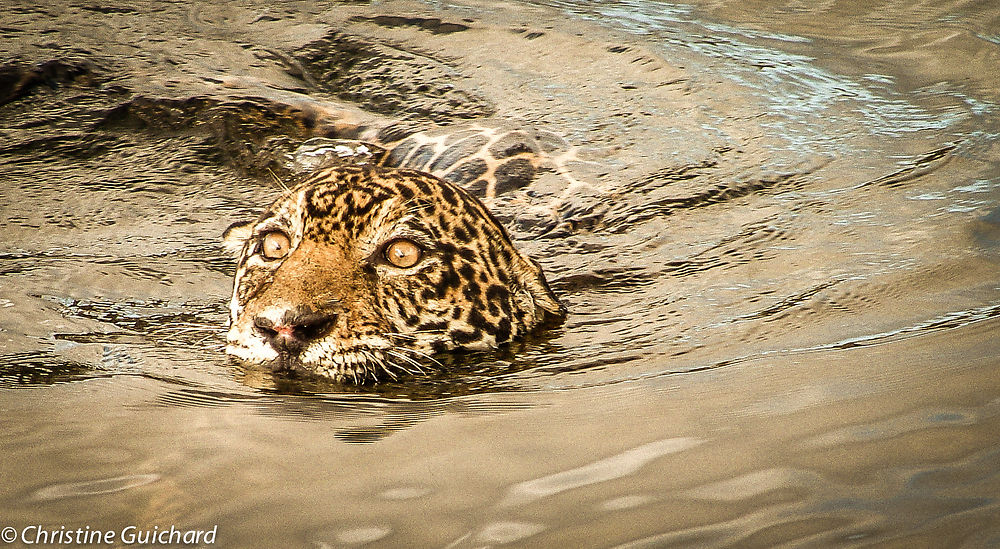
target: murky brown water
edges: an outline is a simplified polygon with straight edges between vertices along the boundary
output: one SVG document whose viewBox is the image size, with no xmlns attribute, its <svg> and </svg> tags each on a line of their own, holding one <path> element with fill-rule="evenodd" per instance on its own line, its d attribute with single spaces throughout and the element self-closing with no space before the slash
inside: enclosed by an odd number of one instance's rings
<svg viewBox="0 0 1000 549">
<path fill-rule="evenodd" d="M 581 547 L 1000 547 L 1000 7 L 985 3 L 837 2 L 570 2 L 468 3 L 282 4 L 18 2 L 0 10 L 0 412 L 0 528 L 109 531 L 167 529 L 217 531 L 218 546 Z M 364 137 L 399 119 L 416 126 L 524 128 L 550 143 L 551 162 L 532 184 L 488 200 L 527 251 L 542 262 L 571 315 L 563 327 L 504 352 L 455 357 L 447 369 L 425 379 L 361 388 L 299 384 L 239 370 L 220 354 L 232 266 L 218 238 L 229 223 L 252 214 L 278 193 L 281 154 L 317 132 Z M 293 109 L 321 113 L 322 129 L 296 124 Z"/>
</svg>

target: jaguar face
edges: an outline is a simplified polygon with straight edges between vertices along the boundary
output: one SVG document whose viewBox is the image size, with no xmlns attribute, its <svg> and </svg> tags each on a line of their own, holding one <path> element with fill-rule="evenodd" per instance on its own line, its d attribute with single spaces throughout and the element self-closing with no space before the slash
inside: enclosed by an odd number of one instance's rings
<svg viewBox="0 0 1000 549">
<path fill-rule="evenodd" d="M 226 349 L 231 356 L 278 371 L 304 372 L 347 382 L 362 383 L 423 371 L 431 354 L 456 349 L 491 349 L 519 337 L 543 323 L 562 318 L 566 312 L 553 295 L 538 264 L 516 251 L 506 231 L 478 200 L 456 186 L 422 172 L 371 166 L 327 168 L 314 174 L 272 204 L 256 221 L 230 226 L 225 235 L 226 245 L 238 255 Z"/>
</svg>

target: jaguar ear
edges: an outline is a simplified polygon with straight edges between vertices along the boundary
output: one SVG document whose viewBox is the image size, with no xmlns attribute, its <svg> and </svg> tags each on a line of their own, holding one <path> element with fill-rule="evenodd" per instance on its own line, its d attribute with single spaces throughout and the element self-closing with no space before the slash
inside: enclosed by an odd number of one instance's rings
<svg viewBox="0 0 1000 549">
<path fill-rule="evenodd" d="M 230 254 L 237 258 L 241 252 L 246 242 L 249 238 L 252 232 L 252 222 L 237 222 L 229 226 L 223 233 L 223 246 Z"/>
<path fill-rule="evenodd" d="M 557 299 L 550 288 L 539 264 L 532 259 L 521 255 L 517 270 L 517 277 L 523 287 L 528 290 L 535 308 L 535 315 L 539 322 L 558 321 L 563 319 L 566 314 L 566 309 Z"/>
</svg>

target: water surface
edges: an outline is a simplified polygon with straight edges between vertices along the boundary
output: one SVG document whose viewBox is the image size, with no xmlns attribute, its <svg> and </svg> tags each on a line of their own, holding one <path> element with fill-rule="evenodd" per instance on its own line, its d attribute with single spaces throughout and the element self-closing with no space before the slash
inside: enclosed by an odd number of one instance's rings
<svg viewBox="0 0 1000 549">
<path fill-rule="evenodd" d="M 975 3 L 626 2 L 558 2 L 314 4 L 125 3 L 113 8 L 72 3 L 23 3 L 6 11 L 0 29 L 4 84 L 0 92 L 0 352 L 1 527 L 216 529 L 219 546 L 584 547 L 999 547 L 1000 260 L 1000 8 Z M 321 112 L 322 131 L 356 138 L 398 121 L 422 127 L 521 127 L 545 142 L 551 161 L 531 185 L 486 199 L 526 251 L 539 260 L 571 314 L 563 326 L 502 351 L 449 357 L 441 371 L 424 378 L 360 388 L 277 379 L 230 364 L 221 354 L 232 265 L 219 243 L 223 228 L 258 211 L 280 192 L 281 154 L 320 130 L 295 124 L 294 109 Z"/>
</svg>

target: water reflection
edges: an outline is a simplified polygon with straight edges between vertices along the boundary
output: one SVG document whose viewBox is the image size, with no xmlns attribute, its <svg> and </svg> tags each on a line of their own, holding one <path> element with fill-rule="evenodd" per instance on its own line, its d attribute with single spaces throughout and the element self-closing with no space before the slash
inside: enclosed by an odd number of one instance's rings
<svg viewBox="0 0 1000 549">
<path fill-rule="evenodd" d="M 46 487 L 35 491 L 33 497 L 39 500 L 61 499 L 71 497 L 99 495 L 108 494 L 131 489 L 153 483 L 160 479 L 159 475 L 153 474 L 144 474 L 95 480 L 93 481 L 69 483 Z"/>
<path fill-rule="evenodd" d="M 356 388 L 354 396 L 344 391 L 336 394 L 308 393 L 299 385 L 288 391 L 268 391 L 271 395 L 255 393 L 209 391 L 195 387 L 182 387 L 156 395 L 153 402 L 131 405 L 134 410 L 141 411 L 168 408 L 208 408 L 235 407 L 261 416 L 293 421 L 321 422 L 332 429 L 332 435 L 341 441 L 353 443 L 372 443 L 434 417 L 446 415 L 457 415 L 463 417 L 506 413 L 533 408 L 536 404 L 515 398 L 483 400 L 474 397 L 460 398 L 452 392 L 446 394 L 451 398 L 443 399 L 441 394 L 423 395 L 421 399 L 411 399 L 420 394 L 403 385 L 396 393 L 391 387 L 381 389 L 385 396 L 372 395 L 372 389 Z M 329 383 L 316 382 L 312 387 L 330 388 Z"/>
<path fill-rule="evenodd" d="M 7 55 L 0 71 L 0 229 L 0 388 L 5 520 L 24 525 L 74 520 L 105 529 L 140 519 L 145 525 L 220 523 L 219 538 L 229 545 L 573 546 L 996 545 L 997 322 L 1000 315 L 996 255 L 1000 246 L 996 51 L 995 6 L 696 2 L 682 5 L 630 0 L 601 5 L 558 1 L 495 5 L 357 5 L 169 5 L 156 12 L 29 4 L 10 8 L 0 47 Z M 572 314 L 563 326 L 505 350 L 443 357 L 441 370 L 420 379 L 356 388 L 237 369 L 220 355 L 233 264 L 217 243 L 224 228 L 270 202 L 290 172 L 286 157 L 309 139 L 388 135 L 402 126 L 436 134 L 471 124 L 482 129 L 519 127 L 550 155 L 528 186 L 489 197 L 489 206 L 547 271 Z M 168 39 L 151 41 L 141 28 L 160 28 Z"/>
<path fill-rule="evenodd" d="M 606 458 L 575 469 L 521 483 L 509 489 L 507 497 L 502 501 L 501 506 L 520 506 L 565 491 L 611 480 L 635 473 L 648 462 L 665 455 L 680 452 L 696 446 L 705 441 L 694 438 L 675 438 L 652 442 L 611 457 Z"/>
</svg>

